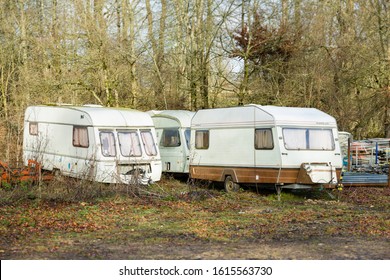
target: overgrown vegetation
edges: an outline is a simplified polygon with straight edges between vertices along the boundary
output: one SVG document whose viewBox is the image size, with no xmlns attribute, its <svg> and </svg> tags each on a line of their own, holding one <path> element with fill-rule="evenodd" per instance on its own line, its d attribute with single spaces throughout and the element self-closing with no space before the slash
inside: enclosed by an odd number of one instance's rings
<svg viewBox="0 0 390 280">
<path fill-rule="evenodd" d="M 89 256 L 83 245 L 76 249 L 74 245 L 81 242 L 88 244 L 99 242 L 105 255 L 111 246 L 122 244 L 141 244 L 138 246 L 166 246 L 171 243 L 191 246 L 195 242 L 215 244 L 223 243 L 232 244 L 238 242 L 295 241 L 330 239 L 338 237 L 352 238 L 365 238 L 371 240 L 388 240 L 390 236 L 390 188 L 352 188 L 344 190 L 339 201 L 331 199 L 325 191 L 284 191 L 280 202 L 272 191 L 248 189 L 242 190 L 237 193 L 226 193 L 220 189 L 189 186 L 184 182 L 170 178 L 166 178 L 153 186 L 131 191 L 126 186 L 98 185 L 76 181 L 71 184 L 56 183 L 30 189 L 16 188 L 12 190 L 1 190 L 0 225 L 0 258 L 80 258 L 99 258 L 99 252 Z"/>
</svg>

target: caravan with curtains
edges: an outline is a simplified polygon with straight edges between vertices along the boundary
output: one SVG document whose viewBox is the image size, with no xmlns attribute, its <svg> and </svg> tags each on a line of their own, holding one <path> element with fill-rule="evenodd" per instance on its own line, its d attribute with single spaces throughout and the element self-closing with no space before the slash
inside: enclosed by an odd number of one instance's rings
<svg viewBox="0 0 390 280">
<path fill-rule="evenodd" d="M 151 117 L 146 113 L 128 109 L 115 109 L 92 105 L 87 106 L 32 106 L 27 108 L 25 112 L 24 129 L 23 156 L 25 163 L 31 159 L 39 161 L 42 165 L 44 170 L 48 170 L 68 176 L 88 179 L 94 181 L 106 183 L 134 183 L 147 184 L 153 181 L 159 181 L 161 176 L 161 161 L 159 151 L 156 142 L 155 130 Z"/>
<path fill-rule="evenodd" d="M 195 113 L 187 110 L 165 110 L 161 111 L 151 111 L 147 112 L 152 116 L 156 131 L 162 163 L 162 172 L 188 174 L 189 170 L 189 155 L 190 151 L 189 148 L 191 120 Z"/>
<path fill-rule="evenodd" d="M 336 185 L 340 176 L 342 161 L 336 121 L 333 117 L 319 110 L 311 108 L 299 108 L 268 106 L 263 106 L 253 104 L 239 107 L 200 110 L 193 117 L 191 127 L 191 145 L 192 151 L 189 170 L 191 178 L 223 182 L 227 191 L 237 190 L 240 184 L 273 184 L 279 192 L 282 188 L 301 188 L 321 185 L 328 186 Z"/>
</svg>

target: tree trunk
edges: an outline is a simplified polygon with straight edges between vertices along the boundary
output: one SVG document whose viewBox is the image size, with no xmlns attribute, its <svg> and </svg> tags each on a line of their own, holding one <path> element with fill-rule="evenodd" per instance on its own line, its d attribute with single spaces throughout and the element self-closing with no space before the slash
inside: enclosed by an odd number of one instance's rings
<svg viewBox="0 0 390 280">
<path fill-rule="evenodd" d="M 146 8 L 147 12 L 148 28 L 148 36 L 151 43 L 152 49 L 152 57 L 155 71 L 155 75 L 154 92 L 155 108 L 161 108 L 161 103 L 164 103 L 164 108 L 167 109 L 167 103 L 166 98 L 164 92 L 164 82 L 162 74 L 163 63 L 163 59 L 165 43 L 165 33 L 166 11 L 166 0 L 161 0 L 161 13 L 159 25 L 159 36 L 157 41 L 153 31 L 153 12 L 151 8 L 150 0 L 145 0 Z"/>
<path fill-rule="evenodd" d="M 288 0 L 284 0 L 280 1 L 282 2 L 282 12 L 281 25 L 283 28 L 287 27 L 288 23 Z"/>
<path fill-rule="evenodd" d="M 248 93 L 248 89 L 250 73 L 250 69 L 249 58 L 252 46 L 252 33 L 248 31 L 248 42 L 247 47 L 242 55 L 243 59 L 243 76 L 239 84 L 237 97 L 238 97 L 237 105 L 241 106 L 242 105 L 244 104 L 246 97 Z M 249 6 L 245 6 L 245 2 L 244 0 L 242 1 L 241 20 L 241 30 L 242 34 L 244 34 L 244 30 L 246 27 L 251 25 L 251 16 L 249 10 Z M 245 14 L 247 14 L 247 19 L 245 22 Z"/>
<path fill-rule="evenodd" d="M 138 87 L 136 73 L 136 65 L 135 44 L 136 39 L 135 36 L 135 20 L 134 9 L 133 7 L 129 7 L 128 25 L 129 31 L 129 39 L 128 43 L 129 47 L 130 63 L 130 85 L 129 89 L 131 94 L 131 105 L 134 107 L 138 106 L 137 105 L 138 91 Z"/>
<path fill-rule="evenodd" d="M 25 1 L 23 0 L 19 0 L 20 24 L 20 31 L 21 41 L 20 45 L 21 53 L 21 74 L 19 78 L 22 85 L 22 88 L 26 91 L 24 92 L 25 100 L 24 99 L 26 105 L 30 103 L 30 91 L 26 88 L 28 72 L 29 67 L 28 64 L 28 48 L 27 27 L 27 23 L 25 11 Z M 23 101 L 21 105 L 25 104 Z"/>
<path fill-rule="evenodd" d="M 204 109 L 209 108 L 209 85 L 210 63 L 210 53 L 212 46 L 213 19 L 212 8 L 212 0 L 207 0 L 207 11 L 206 20 L 202 33 L 205 34 L 203 42 L 202 41 L 203 49 L 201 54 L 202 58 L 202 63 L 200 71 L 201 75 L 201 85 L 202 107 Z"/>
</svg>

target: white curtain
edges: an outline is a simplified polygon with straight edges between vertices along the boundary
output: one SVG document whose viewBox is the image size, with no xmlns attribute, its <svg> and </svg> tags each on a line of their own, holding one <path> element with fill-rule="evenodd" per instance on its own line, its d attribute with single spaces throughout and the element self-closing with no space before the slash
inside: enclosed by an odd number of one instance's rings
<svg viewBox="0 0 390 280">
<path fill-rule="evenodd" d="M 209 146 L 209 131 L 196 131 L 195 138 L 195 147 L 198 149 L 207 149 Z"/>
<path fill-rule="evenodd" d="M 88 131 L 86 127 L 74 127 L 73 132 L 73 145 L 77 147 L 87 147 L 89 146 Z"/>
<path fill-rule="evenodd" d="M 296 150 L 301 149 L 307 149 L 306 142 L 306 129 L 289 129 L 285 128 L 284 130 L 283 128 L 283 134 L 285 146 L 286 149 Z"/>
<path fill-rule="evenodd" d="M 111 132 L 100 132 L 100 138 L 102 146 L 102 152 L 103 156 L 110 157 L 114 157 L 116 156 L 115 141 L 114 134 Z"/>
<path fill-rule="evenodd" d="M 310 131 L 309 129 L 309 137 L 310 149 L 317 150 L 333 150 L 334 148 L 334 144 L 332 131 L 328 129 L 324 130 L 315 129 L 311 129 Z"/>
<path fill-rule="evenodd" d="M 118 137 L 120 145 L 121 154 L 124 156 L 141 156 L 142 154 L 139 136 L 138 135 L 136 131 L 133 131 L 129 132 L 120 132 L 118 133 Z"/>
<path fill-rule="evenodd" d="M 154 142 L 152 134 L 150 131 L 141 131 L 141 135 L 145 149 L 146 154 L 150 156 L 154 156 L 157 155 L 157 149 Z"/>
<path fill-rule="evenodd" d="M 255 132 L 255 148 L 258 149 L 272 149 L 273 147 L 272 131 L 269 129 L 256 129 Z"/>
<path fill-rule="evenodd" d="M 331 129 L 302 129 L 284 128 L 283 133 L 284 141 L 286 149 L 297 150 L 301 149 L 318 150 L 334 150 L 333 134 Z"/>
</svg>

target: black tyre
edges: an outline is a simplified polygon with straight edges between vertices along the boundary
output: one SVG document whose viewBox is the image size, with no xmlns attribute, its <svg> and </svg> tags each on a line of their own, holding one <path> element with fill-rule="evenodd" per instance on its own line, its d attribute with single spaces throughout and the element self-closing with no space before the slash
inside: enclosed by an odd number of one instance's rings
<svg viewBox="0 0 390 280">
<path fill-rule="evenodd" d="M 61 171 L 58 169 L 53 169 L 53 173 L 54 177 L 58 178 L 59 177 L 62 175 Z"/>
<path fill-rule="evenodd" d="M 224 187 L 226 192 L 237 192 L 239 189 L 239 184 L 235 183 L 233 180 L 231 176 L 226 176 L 224 183 Z"/>
</svg>

